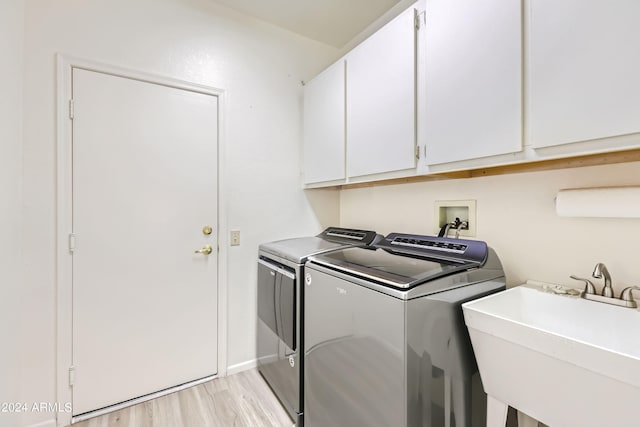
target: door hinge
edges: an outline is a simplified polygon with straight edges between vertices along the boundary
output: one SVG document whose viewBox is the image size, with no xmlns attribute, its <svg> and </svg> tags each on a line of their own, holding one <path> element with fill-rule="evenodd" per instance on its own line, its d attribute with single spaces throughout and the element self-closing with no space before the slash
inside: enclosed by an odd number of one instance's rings
<svg viewBox="0 0 640 427">
<path fill-rule="evenodd" d="M 415 148 L 415 157 L 416 159 L 420 159 L 420 146 L 416 145 Z"/>
<path fill-rule="evenodd" d="M 69 117 L 72 121 L 74 118 L 74 101 L 75 100 L 71 99 L 69 101 Z"/>
<path fill-rule="evenodd" d="M 70 253 L 74 253 L 76 244 L 75 234 L 71 233 L 69 236 L 68 240 L 69 250 Z"/>
<path fill-rule="evenodd" d="M 69 386 L 72 387 L 74 386 L 75 382 L 75 366 L 71 366 L 69 369 Z"/>
<path fill-rule="evenodd" d="M 423 11 L 419 12 L 416 8 L 416 14 L 414 19 L 415 29 L 419 31 L 423 24 L 427 25 L 426 24 L 426 11 Z"/>
</svg>

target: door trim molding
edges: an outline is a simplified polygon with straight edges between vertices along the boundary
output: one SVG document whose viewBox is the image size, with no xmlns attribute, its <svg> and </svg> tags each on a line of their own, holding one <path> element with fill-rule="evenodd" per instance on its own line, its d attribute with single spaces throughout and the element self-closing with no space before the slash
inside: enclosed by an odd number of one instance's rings
<svg viewBox="0 0 640 427">
<path fill-rule="evenodd" d="M 218 97 L 218 222 L 217 226 L 218 260 L 218 341 L 217 346 L 218 356 L 217 377 L 227 376 L 228 315 L 227 310 L 228 221 L 225 207 L 224 163 L 220 160 L 224 158 L 225 124 L 224 116 L 225 108 L 225 94 L 224 90 L 181 80 L 62 54 L 56 54 L 57 75 L 56 112 L 57 133 L 56 138 L 56 279 L 56 347 L 55 357 L 57 402 L 72 402 L 72 389 L 69 385 L 70 374 L 69 370 L 72 365 L 73 334 L 72 309 L 72 257 L 69 251 L 69 235 L 72 229 L 72 123 L 69 117 L 69 101 L 72 97 L 72 69 L 77 68 L 210 95 Z M 57 413 L 57 426 L 68 426 L 72 421 L 72 413 Z"/>
</svg>

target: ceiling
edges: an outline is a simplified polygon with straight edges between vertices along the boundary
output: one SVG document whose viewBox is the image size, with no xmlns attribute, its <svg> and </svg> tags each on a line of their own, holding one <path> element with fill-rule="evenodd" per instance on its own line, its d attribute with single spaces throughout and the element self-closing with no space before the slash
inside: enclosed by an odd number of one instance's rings
<svg viewBox="0 0 640 427">
<path fill-rule="evenodd" d="M 317 41 L 336 47 L 341 48 L 402 0 L 213 0 L 219 3 L 243 13 L 273 24 Z"/>
</svg>

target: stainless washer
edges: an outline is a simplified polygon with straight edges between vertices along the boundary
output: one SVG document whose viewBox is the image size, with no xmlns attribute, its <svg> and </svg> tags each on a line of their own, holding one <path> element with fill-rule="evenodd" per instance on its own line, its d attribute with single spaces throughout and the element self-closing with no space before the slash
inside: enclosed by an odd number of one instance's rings
<svg viewBox="0 0 640 427">
<path fill-rule="evenodd" d="M 371 249 L 351 248 L 310 257 L 306 265 L 305 282 L 305 389 L 305 422 L 308 427 L 419 427 L 458 427 L 483 426 L 485 415 L 485 398 L 461 309 L 461 303 L 505 289 L 503 269 L 495 253 L 484 242 L 392 233 Z"/>
<path fill-rule="evenodd" d="M 331 227 L 314 237 L 304 237 L 277 241 L 260 245 L 258 264 L 258 309 L 257 342 L 258 369 L 298 427 L 303 425 L 303 358 L 299 356 L 304 344 L 303 328 L 304 316 L 302 279 L 304 275 L 304 265 L 309 256 L 346 248 L 369 245 L 378 238 L 383 238 L 372 231 Z"/>
</svg>

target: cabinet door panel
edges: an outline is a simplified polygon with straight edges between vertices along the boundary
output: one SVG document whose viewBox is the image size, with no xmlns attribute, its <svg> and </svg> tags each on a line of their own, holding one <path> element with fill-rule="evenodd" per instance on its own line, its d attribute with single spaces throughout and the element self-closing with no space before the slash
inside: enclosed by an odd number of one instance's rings
<svg viewBox="0 0 640 427">
<path fill-rule="evenodd" d="M 425 55 L 425 88 L 421 96 L 424 101 L 424 126 L 427 164 L 436 164 L 522 151 L 522 67 L 521 2 L 510 0 L 487 0 L 480 2 L 473 0 L 428 0 L 426 8 L 425 49 L 420 54 Z"/>
<path fill-rule="evenodd" d="M 345 80 L 344 61 L 341 60 L 328 68 L 322 73 L 305 85 L 304 90 L 304 183 L 311 183 L 345 179 Z"/>
<path fill-rule="evenodd" d="M 347 175 L 351 177 L 415 168 L 415 10 L 410 8 L 362 43 L 347 55 Z"/>
<path fill-rule="evenodd" d="M 591 0 L 586 2 L 581 0 L 536 0 L 528 2 L 527 59 L 528 63 L 527 92 L 529 110 L 527 117 L 529 142 L 535 147 L 544 147 L 640 132 L 640 54 L 640 2 L 636 0 Z"/>
</svg>

